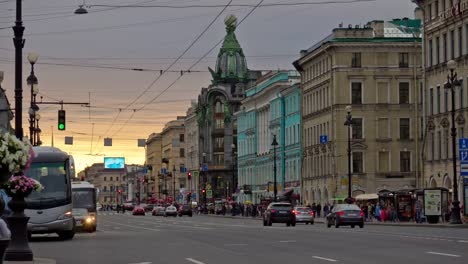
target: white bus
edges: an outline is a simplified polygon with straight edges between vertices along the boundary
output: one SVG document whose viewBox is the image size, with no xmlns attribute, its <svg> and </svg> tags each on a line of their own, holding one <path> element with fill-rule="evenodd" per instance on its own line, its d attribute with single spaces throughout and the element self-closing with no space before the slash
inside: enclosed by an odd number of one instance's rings
<svg viewBox="0 0 468 264">
<path fill-rule="evenodd" d="M 97 207 L 96 200 L 97 196 L 96 189 L 93 185 L 88 182 L 84 181 L 77 181 L 72 183 L 72 198 L 73 206 L 74 214 L 77 226 L 92 232 L 96 231 L 97 223 L 96 212 L 97 214 L 96 205 Z"/>
<path fill-rule="evenodd" d="M 72 212 L 72 203 L 71 180 L 75 173 L 73 157 L 57 148 L 51 147 L 34 147 L 35 156 L 29 169 L 25 170 L 25 175 L 39 181 L 45 188 L 40 192 L 34 192 L 26 198 L 27 206 L 25 213 L 30 218 L 28 224 L 28 235 L 34 234 L 57 233 L 61 239 L 73 239 L 75 232 L 75 224 Z"/>
</svg>

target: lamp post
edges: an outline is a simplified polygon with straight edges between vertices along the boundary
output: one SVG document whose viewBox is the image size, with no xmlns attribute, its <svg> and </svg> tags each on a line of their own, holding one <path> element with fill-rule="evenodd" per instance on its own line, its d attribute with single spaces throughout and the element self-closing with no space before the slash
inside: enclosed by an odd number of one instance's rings
<svg viewBox="0 0 468 264">
<path fill-rule="evenodd" d="M 458 81 L 457 74 L 455 71 L 456 65 L 456 61 L 451 60 L 446 64 L 450 72 L 447 77 L 447 82 L 444 87 L 451 90 L 451 107 L 452 105 L 451 114 L 451 118 L 452 120 L 451 125 L 452 147 L 453 173 L 453 197 L 451 214 L 450 221 L 451 224 L 462 224 L 460 213 L 460 202 L 458 199 L 458 193 L 457 172 L 456 165 L 457 167 L 456 146 L 456 136 L 457 134 L 455 124 L 455 89 L 462 84 Z"/>
<path fill-rule="evenodd" d="M 273 135 L 273 141 L 271 145 L 272 145 L 273 149 L 273 161 L 274 167 L 273 165 L 274 175 L 274 201 L 278 200 L 277 199 L 277 174 L 276 157 L 276 147 L 278 144 L 277 140 L 276 139 L 276 135 Z"/>
<path fill-rule="evenodd" d="M 173 200 L 175 203 L 176 199 L 176 190 L 175 185 L 176 185 L 175 181 L 176 173 L 176 167 L 174 163 L 173 167 L 173 171 L 172 175 L 173 181 Z"/>
<path fill-rule="evenodd" d="M 22 0 L 16 0 L 16 18 L 15 25 L 13 28 L 14 34 L 14 38 L 13 40 L 15 48 L 15 134 L 18 139 L 22 140 L 23 136 L 22 121 L 22 95 L 23 91 L 22 86 L 22 48 L 23 50 L 25 40 L 23 38 L 24 29 L 22 18 Z M 31 255 L 30 259 L 32 259 L 32 251 Z"/>
<path fill-rule="evenodd" d="M 237 188 L 236 182 L 237 158 L 237 152 L 235 151 L 236 147 L 237 146 L 233 143 L 231 146 L 232 150 L 232 187 L 231 186 L 232 190 L 231 196 L 236 192 L 236 188 Z"/>
<path fill-rule="evenodd" d="M 207 181 L 206 172 L 204 169 L 204 167 L 206 164 L 206 155 L 208 155 L 204 152 L 202 153 L 203 159 L 202 169 L 203 177 L 203 182 L 202 187 L 205 191 L 203 194 L 202 192 L 204 207 L 206 209 L 207 200 L 206 196 L 206 185 Z"/>
<path fill-rule="evenodd" d="M 42 140 L 41 142 L 40 137 L 41 129 L 39 127 L 39 121 L 41 117 L 42 116 L 38 113 L 36 113 L 35 116 L 36 123 L 35 128 L 35 133 L 36 139 L 35 137 L 36 146 L 41 146 L 42 144 Z"/>
<path fill-rule="evenodd" d="M 31 65 L 31 70 L 30 74 L 27 79 L 27 83 L 30 87 L 30 99 L 29 118 L 30 128 L 29 126 L 30 134 L 30 142 L 32 146 L 37 146 L 36 135 L 37 130 L 36 129 L 36 113 L 39 109 L 36 103 L 36 97 L 39 91 L 38 86 L 38 80 L 34 73 L 34 66 L 38 59 L 38 55 L 35 53 L 29 53 L 27 58 Z"/>
<path fill-rule="evenodd" d="M 346 202 L 350 204 L 353 203 L 352 192 L 351 186 L 352 182 L 351 161 L 351 135 L 352 117 L 351 113 L 352 107 L 349 105 L 345 108 L 347 112 L 345 124 L 348 128 L 348 147 L 347 151 L 348 161 L 348 196 L 346 200 Z"/>
</svg>

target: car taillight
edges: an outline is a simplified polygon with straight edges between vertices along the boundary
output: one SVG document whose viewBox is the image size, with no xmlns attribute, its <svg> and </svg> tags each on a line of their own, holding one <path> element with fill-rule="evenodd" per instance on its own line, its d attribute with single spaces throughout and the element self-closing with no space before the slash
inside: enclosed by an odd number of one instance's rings
<svg viewBox="0 0 468 264">
<path fill-rule="evenodd" d="M 313 211 L 309 211 L 308 213 L 309 215 L 314 216 L 314 212 Z"/>
<path fill-rule="evenodd" d="M 363 211 L 360 211 L 360 216 L 364 216 L 365 215 Z"/>
<path fill-rule="evenodd" d="M 276 213 L 276 210 L 272 209 L 271 212 L 272 213 Z"/>
<path fill-rule="evenodd" d="M 296 215 L 302 214 L 301 213 L 301 212 L 293 210 L 291 212 L 295 214 Z"/>
<path fill-rule="evenodd" d="M 337 216 L 343 216 L 344 214 L 344 212 L 340 211 L 336 213 L 339 215 Z"/>
</svg>

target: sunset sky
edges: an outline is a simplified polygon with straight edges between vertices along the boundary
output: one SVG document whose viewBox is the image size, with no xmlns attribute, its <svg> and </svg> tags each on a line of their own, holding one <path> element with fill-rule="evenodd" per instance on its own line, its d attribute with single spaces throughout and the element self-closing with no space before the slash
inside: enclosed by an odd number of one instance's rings
<svg viewBox="0 0 468 264">
<path fill-rule="evenodd" d="M 124 156 L 128 164 L 143 164 L 145 150 L 136 146 L 138 138 L 146 139 L 151 133 L 159 132 L 165 123 L 185 113 L 192 99 L 196 99 L 201 88 L 211 84 L 207 66 L 214 68 L 218 47 L 192 69 L 196 72 L 184 74 L 173 86 L 169 87 L 179 76 L 181 70 L 187 70 L 225 35 L 224 17 L 233 13 L 241 20 L 253 7 L 229 7 L 183 57 L 171 67 L 170 71 L 159 78 L 160 72 L 168 67 L 208 25 L 223 8 L 184 8 L 138 7 L 112 8 L 92 6 L 101 4 L 122 5 L 134 4 L 147 5 L 225 5 L 229 0 L 174 0 L 170 1 L 104 0 L 87 0 L 89 14 L 83 15 L 73 15 L 74 11 L 83 0 L 24 0 L 23 9 L 24 13 L 25 39 L 23 80 L 29 75 L 30 67 L 26 59 L 27 53 L 33 51 L 40 55 L 35 70 L 39 83 L 38 101 L 55 102 L 89 102 L 91 107 L 76 105 L 64 105 L 67 115 L 67 131 L 57 131 L 57 112 L 59 105 L 39 105 L 41 118 L 40 123 L 44 145 L 51 145 L 53 133 L 54 145 L 74 155 L 78 171 L 94 163 L 103 161 L 104 156 Z M 409 0 L 377 0 L 363 2 L 289 6 L 261 7 L 255 10 L 237 30 L 237 35 L 246 55 L 249 68 L 255 70 L 293 69 L 291 62 L 298 58 L 300 49 L 306 49 L 329 34 L 339 24 L 364 24 L 371 20 L 388 20 L 399 17 L 413 17 L 414 4 Z M 2 86 L 6 91 L 12 108 L 14 108 L 14 59 L 13 32 L 9 27 L 14 25 L 15 1 L 0 1 L 0 71 L 6 72 Z M 23 85 L 23 127 L 25 135 L 29 135 L 28 113 L 30 98 L 30 87 Z M 327 2 L 331 1 L 289 1 L 267 0 L 262 3 Z M 233 0 L 232 4 L 258 4 L 257 0 Z M 104 147 L 102 140 L 107 137 L 113 138 L 113 147 Z M 74 136 L 74 145 L 64 145 L 64 136 Z M 134 71 L 135 67 L 144 71 Z"/>
</svg>

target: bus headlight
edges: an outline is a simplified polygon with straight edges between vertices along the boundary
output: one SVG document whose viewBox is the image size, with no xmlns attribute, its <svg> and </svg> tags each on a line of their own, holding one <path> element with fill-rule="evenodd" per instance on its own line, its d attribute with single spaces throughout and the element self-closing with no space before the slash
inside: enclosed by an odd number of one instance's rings
<svg viewBox="0 0 468 264">
<path fill-rule="evenodd" d="M 57 220 L 62 220 L 71 219 L 73 216 L 71 211 L 69 211 L 64 214 L 58 217 Z"/>
</svg>

